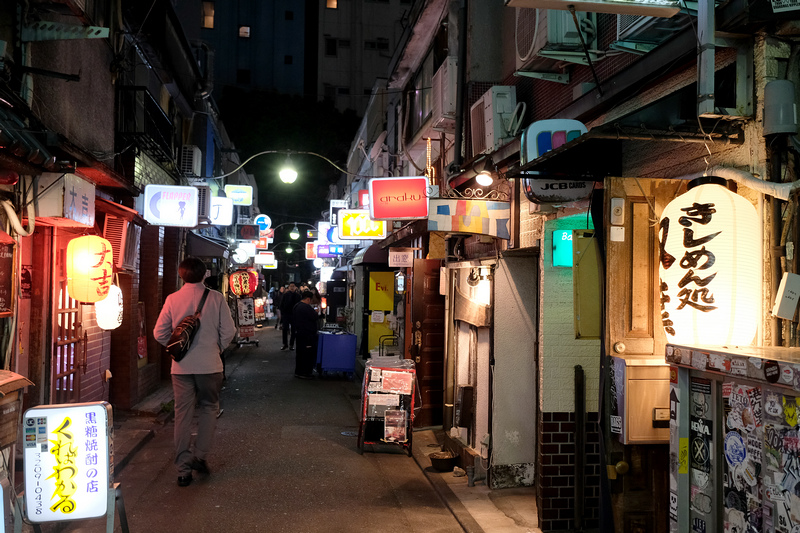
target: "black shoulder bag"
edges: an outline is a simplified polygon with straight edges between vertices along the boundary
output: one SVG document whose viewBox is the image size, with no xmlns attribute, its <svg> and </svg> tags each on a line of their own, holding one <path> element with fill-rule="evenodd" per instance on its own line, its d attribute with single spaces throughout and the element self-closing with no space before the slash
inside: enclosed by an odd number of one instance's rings
<svg viewBox="0 0 800 533">
<path fill-rule="evenodd" d="M 194 337 L 200 326 L 199 317 L 210 289 L 206 288 L 196 310 L 195 314 L 184 317 L 179 323 L 173 332 L 166 347 L 173 360 L 177 362 L 182 360 L 190 347 Z"/>
</svg>

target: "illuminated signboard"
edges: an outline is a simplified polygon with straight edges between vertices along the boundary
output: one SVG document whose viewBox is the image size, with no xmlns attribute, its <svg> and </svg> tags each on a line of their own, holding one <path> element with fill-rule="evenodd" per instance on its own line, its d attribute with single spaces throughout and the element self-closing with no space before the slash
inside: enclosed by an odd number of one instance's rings
<svg viewBox="0 0 800 533">
<path fill-rule="evenodd" d="M 94 518 L 106 515 L 111 483 L 111 440 L 109 436 L 112 420 L 111 404 L 104 402 L 94 402 L 63 405 L 51 405 L 32 408 L 26 411 L 23 418 L 24 445 L 23 460 L 25 492 L 24 497 L 28 520 L 37 523 Z"/>
<path fill-rule="evenodd" d="M 360 208 L 368 208 L 370 203 L 370 199 L 369 190 L 358 190 L 358 200 Z"/>
<path fill-rule="evenodd" d="M 371 219 L 367 210 L 346 210 L 344 209 L 339 212 L 340 222 L 338 229 L 338 235 L 341 240 L 379 240 L 386 238 L 386 221 L 375 221 Z"/>
<path fill-rule="evenodd" d="M 318 241 L 322 244 L 330 243 L 339 244 L 345 244 L 347 243 L 339 238 L 337 227 L 332 227 L 330 223 L 325 221 L 321 221 L 317 223 L 318 231 Z"/>
<path fill-rule="evenodd" d="M 260 236 L 260 231 L 258 225 L 251 225 L 236 225 L 236 239 L 241 240 L 249 241 L 258 240 Z"/>
<path fill-rule="evenodd" d="M 428 198 L 427 194 L 428 178 L 421 176 L 416 177 L 380 178 L 371 179 L 369 183 L 369 193 L 370 201 L 369 205 L 370 217 L 374 220 L 406 220 L 428 218 Z"/>
<path fill-rule="evenodd" d="M 326 244 L 324 245 L 318 245 L 317 250 L 317 256 L 320 258 L 330 258 L 337 257 L 343 255 L 344 251 L 343 245 Z"/>
<path fill-rule="evenodd" d="M 261 265 L 270 265 L 275 264 L 275 257 L 274 252 L 269 251 L 263 252 L 258 252 L 254 258 L 254 264 Z"/>
<path fill-rule="evenodd" d="M 244 185 L 225 185 L 224 189 L 226 196 L 232 200 L 234 205 L 250 206 L 253 202 L 253 190 L 252 186 Z"/>
<path fill-rule="evenodd" d="M 312 260 L 317 258 L 317 242 L 305 242 L 305 259 Z"/>
<path fill-rule="evenodd" d="M 228 226 L 232 225 L 233 219 L 233 203 L 230 198 L 220 197 L 211 197 L 210 202 L 210 221 L 211 225 Z"/>
<path fill-rule="evenodd" d="M 150 224 L 161 226 L 196 227 L 198 223 L 198 188 L 190 186 L 178 186 L 156 185 L 145 185 L 144 198 L 144 217 Z"/>
<path fill-rule="evenodd" d="M 330 210 L 329 214 L 330 216 L 329 220 L 331 226 L 338 226 L 338 212 L 342 209 L 348 207 L 348 202 L 345 200 L 333 199 L 335 200 L 330 200 Z"/>
<path fill-rule="evenodd" d="M 573 267 L 573 231 L 571 230 L 554 230 L 552 237 L 552 255 L 554 267 Z"/>
</svg>

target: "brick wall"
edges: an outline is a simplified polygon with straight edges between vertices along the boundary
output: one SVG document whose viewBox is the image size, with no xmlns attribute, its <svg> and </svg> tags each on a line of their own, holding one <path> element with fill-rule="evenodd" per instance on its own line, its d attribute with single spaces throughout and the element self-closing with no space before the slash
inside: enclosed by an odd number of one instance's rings
<svg viewBox="0 0 800 533">
<path fill-rule="evenodd" d="M 584 481 L 584 489 L 581 496 L 583 501 L 583 529 L 597 528 L 599 524 L 600 466 L 600 451 L 597 413 L 588 413 L 585 426 L 586 436 L 584 450 L 575 450 L 575 414 L 570 412 L 543 412 L 539 420 L 539 451 L 537 459 L 537 469 L 540 474 L 537 489 L 537 504 L 540 520 L 540 527 L 543 532 L 572 530 L 575 526 L 575 515 L 576 479 L 575 462 L 576 452 L 584 456 L 584 469 L 581 477 Z"/>
</svg>

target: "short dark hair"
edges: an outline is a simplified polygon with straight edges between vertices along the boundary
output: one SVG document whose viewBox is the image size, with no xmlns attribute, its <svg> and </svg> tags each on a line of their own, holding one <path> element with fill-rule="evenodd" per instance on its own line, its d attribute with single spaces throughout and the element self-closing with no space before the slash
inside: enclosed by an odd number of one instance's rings
<svg viewBox="0 0 800 533">
<path fill-rule="evenodd" d="M 186 283 L 198 283 L 203 281 L 207 269 L 205 264 L 199 259 L 195 257 L 186 257 L 179 265 L 179 274 L 182 280 Z"/>
<path fill-rule="evenodd" d="M 302 300 L 309 298 L 312 299 L 314 298 L 314 294 L 310 291 L 306 290 L 302 292 L 301 299 Z"/>
</svg>

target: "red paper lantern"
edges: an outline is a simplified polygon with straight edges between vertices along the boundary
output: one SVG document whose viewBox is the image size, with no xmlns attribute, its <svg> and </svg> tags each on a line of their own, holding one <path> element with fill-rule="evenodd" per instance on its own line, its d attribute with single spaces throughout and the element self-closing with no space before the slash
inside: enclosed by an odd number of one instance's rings
<svg viewBox="0 0 800 533">
<path fill-rule="evenodd" d="M 89 303 L 97 302 L 106 298 L 112 285 L 113 267 L 113 253 L 111 243 L 102 237 L 89 235 L 72 239 L 67 246 L 66 260 L 67 276 L 67 291 L 70 297 L 80 302 Z"/>
<path fill-rule="evenodd" d="M 238 297 L 244 297 L 252 295 L 258 287 L 258 275 L 255 271 L 249 270 L 238 270 L 230 275 L 229 280 L 229 284 L 232 292 Z"/>
</svg>

